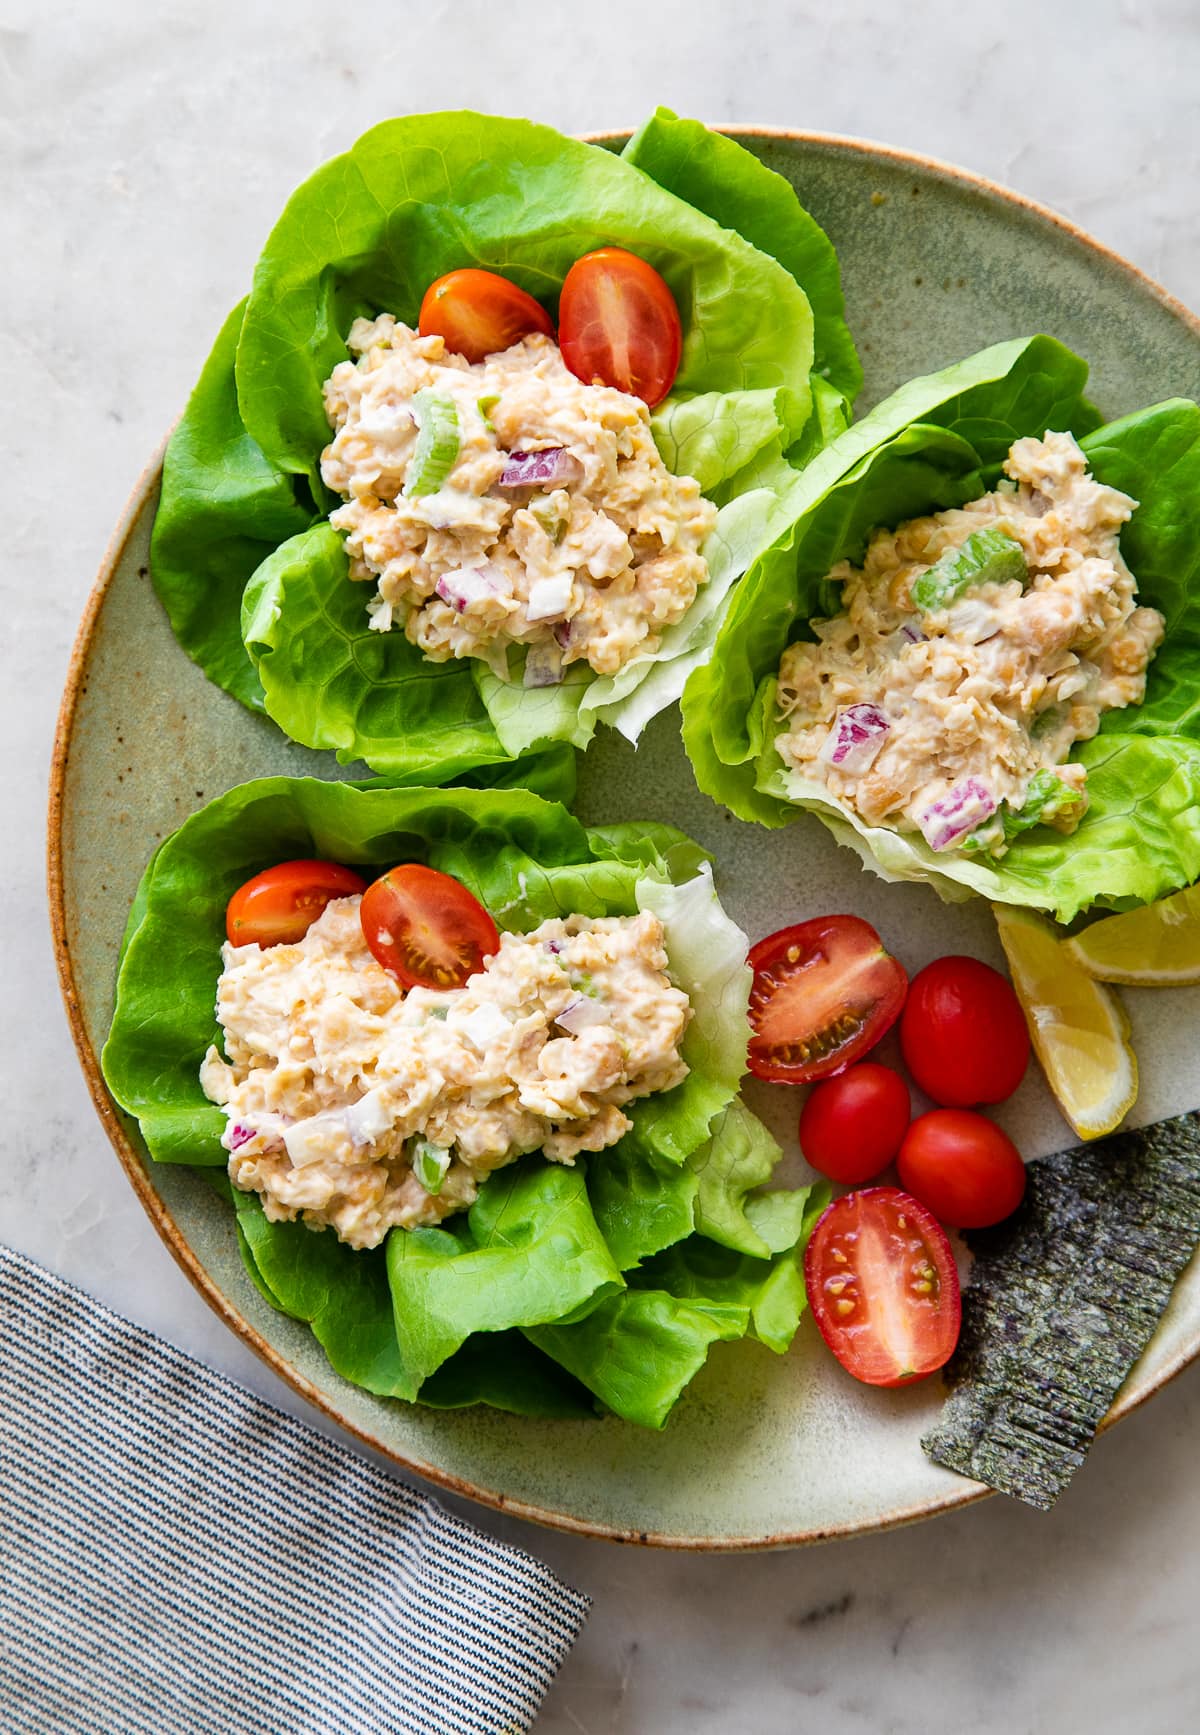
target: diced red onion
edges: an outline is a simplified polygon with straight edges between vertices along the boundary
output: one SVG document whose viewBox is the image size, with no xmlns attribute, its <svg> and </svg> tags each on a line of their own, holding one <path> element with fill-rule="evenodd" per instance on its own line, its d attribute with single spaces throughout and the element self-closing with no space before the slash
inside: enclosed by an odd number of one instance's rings
<svg viewBox="0 0 1200 1735">
<path fill-rule="evenodd" d="M 859 703 L 840 710 L 818 755 L 820 761 L 842 772 L 856 775 L 866 770 L 875 759 L 891 726 L 884 712 L 874 704 Z"/>
<path fill-rule="evenodd" d="M 462 569 L 440 576 L 435 586 L 436 594 L 460 613 L 472 604 L 487 596 L 496 594 L 497 587 L 489 567 L 471 569 Z"/>
<path fill-rule="evenodd" d="M 225 1140 L 226 1148 L 231 1152 L 235 1152 L 245 1144 L 257 1137 L 257 1130 L 242 1123 L 232 1123 L 227 1130 Z"/>
<path fill-rule="evenodd" d="M 541 643 L 530 646 L 526 658 L 523 676 L 523 685 L 527 688 L 541 688 L 560 684 L 562 680 L 562 653 L 557 643 Z"/>
<path fill-rule="evenodd" d="M 607 1011 L 596 999 L 580 994 L 570 1001 L 554 1018 L 554 1023 L 571 1034 L 578 1034 L 588 1028 L 609 1022 Z"/>
<path fill-rule="evenodd" d="M 894 656 L 899 656 L 912 644 L 923 642 L 926 637 L 914 620 L 905 620 L 896 631 L 889 635 L 885 642 L 888 652 Z"/>
<path fill-rule="evenodd" d="M 559 646 L 565 649 L 569 646 L 572 632 L 572 621 L 562 621 L 554 625 L 553 630 L 554 636 Z"/>
<path fill-rule="evenodd" d="M 508 489 L 564 485 L 581 479 L 583 472 L 580 462 L 563 447 L 555 447 L 534 451 L 518 451 L 509 453 L 503 470 L 499 478 L 499 486 Z"/>
<path fill-rule="evenodd" d="M 979 778 L 969 777 L 953 787 L 948 793 L 931 804 L 918 818 L 918 823 L 929 846 L 937 852 L 946 849 L 987 820 L 997 811 L 999 803 L 984 783 Z"/>
<path fill-rule="evenodd" d="M 569 606 L 574 575 L 568 572 L 537 580 L 531 585 L 526 610 L 527 619 L 532 622 L 561 617 Z"/>
</svg>

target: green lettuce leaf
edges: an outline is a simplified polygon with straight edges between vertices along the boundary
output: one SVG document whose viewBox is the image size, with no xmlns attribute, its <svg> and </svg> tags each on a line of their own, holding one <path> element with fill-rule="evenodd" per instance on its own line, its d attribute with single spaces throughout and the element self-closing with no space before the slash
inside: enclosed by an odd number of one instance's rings
<svg viewBox="0 0 1200 1735">
<path fill-rule="evenodd" d="M 179 643 L 212 680 L 253 710 L 264 710 L 263 689 L 240 632 L 240 607 L 245 585 L 256 568 L 278 545 L 313 523 L 315 508 L 305 483 L 270 463 L 243 426 L 234 384 L 234 362 L 246 305 L 244 299 L 227 319 L 165 453 L 161 496 L 151 538 L 151 577 Z"/>
<path fill-rule="evenodd" d="M 329 1234 L 315 1234 L 301 1224 L 269 1223 L 257 1195 L 241 1193 L 226 1182 L 222 1191 L 235 1210 L 240 1249 L 248 1274 L 270 1305 L 310 1325 L 336 1372 L 379 1396 L 408 1398 L 413 1380 L 400 1348 L 384 1248 L 358 1253 Z M 514 1329 L 498 1339 L 476 1339 L 462 1346 L 420 1387 L 420 1403 L 440 1408 L 459 1408 L 479 1403 L 517 1414 L 548 1417 L 584 1417 L 595 1413 L 590 1394 Z"/>
<path fill-rule="evenodd" d="M 466 1217 L 453 1220 L 453 1229 L 419 1229 L 389 1235 L 386 1247 L 396 1333 L 413 1384 L 403 1395 L 414 1399 L 423 1382 L 473 1334 L 560 1320 L 586 1311 L 625 1285 L 588 1202 L 584 1163 L 570 1169 L 534 1158 L 499 1171 L 486 1183 Z"/>
<path fill-rule="evenodd" d="M 738 585 L 709 663 L 691 676 L 684 699 L 684 737 L 701 787 L 745 818 L 782 826 L 810 808 L 873 870 L 887 878 L 931 882 L 944 897 L 982 896 L 1048 909 L 1065 922 L 1090 905 L 1117 907 L 1156 899 L 1200 874 L 1200 613 L 1194 602 L 1200 551 L 1193 527 L 1200 516 L 1200 409 L 1188 400 L 1171 400 L 1098 428 L 1096 413 L 1082 396 L 1085 364 L 1046 337 L 997 346 L 942 373 L 908 384 L 822 453 L 794 485 L 795 520 Z M 838 601 L 821 579 L 839 559 L 859 559 L 871 528 L 961 503 L 994 484 L 998 465 L 1014 439 L 1049 428 L 1077 434 L 1096 477 L 1140 501 L 1120 541 L 1144 602 L 1164 612 L 1167 638 L 1151 666 L 1145 704 L 1105 715 L 1099 735 L 1072 755 L 1088 767 L 1089 811 L 1070 837 L 1039 824 L 1019 834 L 1000 860 L 931 851 L 921 838 L 869 825 L 783 765 L 775 749 L 774 678 L 782 651 L 812 617 L 834 612 Z"/>
<path fill-rule="evenodd" d="M 234 788 L 191 817 L 155 852 L 134 902 L 120 966 L 113 1023 L 101 1062 L 119 1107 L 137 1117 L 152 1157 L 202 1168 L 230 1204 L 248 1274 L 271 1304 L 308 1324 L 341 1375 L 380 1395 L 450 1407 L 482 1401 L 525 1415 L 587 1414 L 591 1401 L 568 1368 L 518 1333 L 573 1322 L 623 1292 L 627 1266 L 681 1238 L 717 1237 L 744 1253 L 772 1252 L 794 1222 L 788 1196 L 758 1193 L 780 1154 L 767 1134 L 735 1101 L 744 1063 L 748 985 L 744 936 L 719 910 L 703 850 L 669 825 L 623 824 L 586 831 L 563 807 L 518 789 L 423 789 L 275 777 Z M 459 877 L 487 903 L 501 926 L 523 930 L 559 913 L 614 915 L 653 907 L 663 921 L 671 973 L 697 1008 L 683 1047 L 691 1072 L 677 1089 L 631 1107 L 633 1129 L 619 1147 L 570 1169 L 529 1157 L 486 1182 L 470 1211 L 437 1230 L 393 1231 L 384 1248 L 357 1253 L 328 1233 L 267 1219 L 257 1198 L 231 1190 L 219 1141 L 225 1118 L 200 1090 L 198 1070 L 216 1034 L 213 1006 L 227 898 L 248 876 L 279 860 L 311 855 L 376 869 L 399 860 L 422 860 Z M 637 1160 L 640 1194 L 620 1211 L 603 1169 L 611 1157 L 618 1184 L 625 1155 Z M 661 1406 L 664 1388 L 648 1368 L 646 1390 L 629 1411 L 635 1418 Z M 663 1175 L 660 1222 L 644 1182 L 651 1164 Z M 681 1216 L 673 1178 L 687 1173 L 686 1214 Z M 560 777 L 564 750 L 559 750 L 546 774 Z M 776 1224 L 775 1237 L 763 1232 L 764 1209 Z"/>
<path fill-rule="evenodd" d="M 588 1388 L 609 1409 L 624 1418 L 651 1428 L 661 1428 L 685 1387 L 705 1363 L 713 1342 L 739 1339 L 746 1334 L 750 1310 L 743 1304 L 714 1303 L 707 1307 L 682 1301 L 666 1293 L 628 1290 L 602 1303 L 580 1324 L 526 1328 L 525 1336 Z"/>
<path fill-rule="evenodd" d="M 852 403 L 862 385 L 862 369 L 846 321 L 839 266 L 834 248 L 822 228 L 801 205 L 792 185 L 733 139 L 713 132 L 695 120 L 682 119 L 661 106 L 628 142 L 622 156 L 673 193 L 779 261 L 805 290 L 814 317 L 814 370 L 845 402 Z"/>
<path fill-rule="evenodd" d="M 639 1148 L 680 1163 L 704 1140 L 714 1116 L 734 1099 L 746 1067 L 747 1014 L 752 975 L 746 960 L 748 939 L 722 910 L 708 868 L 679 886 L 660 878 L 642 878 L 636 886 L 637 908 L 657 915 L 662 923 L 672 979 L 690 995 L 693 1015 L 680 1050 L 690 1069 L 689 1077 L 673 1089 L 631 1105 L 628 1112 Z"/>
<path fill-rule="evenodd" d="M 391 781 L 428 780 L 432 767 L 441 781 L 477 765 L 509 759 L 490 721 L 466 662 L 432 663 L 400 632 L 367 631 L 365 609 L 368 587 L 350 581 L 342 536 L 325 520 L 284 542 L 262 562 L 245 588 L 241 606 L 241 635 L 257 669 L 267 711 L 287 734 L 309 746 L 335 750 L 344 764 L 360 759 Z M 528 740 L 514 747 L 512 757 L 531 744 Z"/>
<path fill-rule="evenodd" d="M 643 1148 L 635 1136 L 628 1136 L 589 1170 L 588 1191 L 594 1212 L 608 1245 L 625 1271 L 695 1232 L 729 1249 L 763 1259 L 796 1240 L 801 1228 L 798 1219 L 789 1236 L 790 1212 L 807 1191 L 758 1194 L 780 1161 L 780 1150 L 767 1128 L 738 1101 L 734 1101 L 713 1120 L 707 1138 L 678 1166 Z M 755 1223 L 764 1210 L 774 1215 L 765 1233 Z"/>
<path fill-rule="evenodd" d="M 702 1366 L 713 1343 L 751 1336 L 778 1354 L 789 1348 L 806 1303 L 801 1255 L 812 1227 L 830 1197 L 827 1185 L 790 1194 L 767 1194 L 760 1202 L 759 1228 L 771 1231 L 770 1258 L 755 1258 L 695 1235 L 668 1248 L 628 1275 L 629 1288 L 603 1301 L 580 1321 L 527 1328 L 526 1337 L 589 1388 L 606 1407 L 647 1427 L 661 1428 L 679 1395 Z"/>
</svg>

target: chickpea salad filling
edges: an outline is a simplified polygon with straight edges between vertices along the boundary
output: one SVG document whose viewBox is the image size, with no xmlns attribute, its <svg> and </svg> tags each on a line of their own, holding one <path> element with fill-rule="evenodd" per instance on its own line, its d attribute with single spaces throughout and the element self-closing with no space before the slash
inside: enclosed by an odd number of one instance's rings
<svg viewBox="0 0 1200 1735">
<path fill-rule="evenodd" d="M 631 1124 L 621 1105 L 680 1083 L 689 1071 L 678 1050 L 692 1013 L 688 998 L 667 977 L 662 925 L 656 916 L 551 919 L 529 934 L 503 933 L 498 950 L 459 988 L 403 987 L 375 958 L 365 938 L 358 895 L 332 900 L 297 944 L 223 946 L 217 1007 L 227 1058 L 211 1046 L 200 1073 L 204 1091 L 226 1111 L 230 1178 L 239 1189 L 260 1193 L 267 1218 L 330 1227 L 353 1248 L 376 1247 L 391 1228 L 430 1225 L 471 1205 L 485 1176 L 534 1150 L 569 1166 L 581 1151 L 600 1151 L 620 1140 Z"/>
<path fill-rule="evenodd" d="M 351 578 L 377 585 L 367 606 L 373 630 L 399 629 L 431 659 L 480 658 L 503 680 L 510 679 L 509 652 L 517 646 L 526 652 L 520 677 L 527 687 L 555 685 L 574 662 L 602 675 L 613 675 L 634 657 L 658 650 L 663 629 L 681 620 L 709 575 L 702 548 L 718 516 L 694 479 L 668 471 L 652 436 L 647 403 L 629 392 L 575 377 L 555 340 L 539 330 L 475 363 L 449 349 L 441 335 L 420 335 L 388 314 L 352 326 L 347 346 L 358 359 L 337 365 L 325 386 L 325 409 L 335 433 L 320 463 L 323 480 L 347 502 L 331 514 L 332 525 L 345 533 Z"/>
<path fill-rule="evenodd" d="M 1148 667 L 1165 629 L 1161 613 L 1136 604 L 1137 583 L 1121 555 L 1117 535 L 1138 502 L 1091 478 L 1084 454 L 1069 433 L 1015 442 L 999 487 L 966 505 L 872 533 L 861 569 L 844 560 L 828 576 L 842 587 L 843 611 L 812 623 L 816 641 L 791 644 L 781 660 L 777 697 L 783 728 L 775 743 L 786 764 L 852 807 L 867 822 L 920 830 L 931 848 L 1003 855 L 1015 833 L 1042 822 L 1070 834 L 1087 811 L 1087 768 L 1066 760 L 1075 743 L 1093 738 L 1106 711 L 1142 702 Z"/>
<path fill-rule="evenodd" d="M 1003 856 L 1014 836 L 1040 822 L 1070 834 L 1088 809 L 1087 769 L 1067 759 L 1074 744 L 1094 737 L 1104 712 L 1142 703 L 1149 664 L 1164 635 L 1163 615 L 1136 603 L 1137 585 L 1119 550 L 1118 535 L 1138 502 L 1091 477 L 1084 454 L 1070 434 L 1052 433 L 1013 444 L 998 488 L 963 506 L 872 533 L 861 569 L 844 560 L 827 576 L 842 587 L 844 607 L 835 617 L 813 621 L 816 640 L 789 645 L 780 664 L 776 703 L 784 727 L 775 744 L 786 764 L 850 806 L 867 822 L 920 831 L 931 848 Z"/>
</svg>

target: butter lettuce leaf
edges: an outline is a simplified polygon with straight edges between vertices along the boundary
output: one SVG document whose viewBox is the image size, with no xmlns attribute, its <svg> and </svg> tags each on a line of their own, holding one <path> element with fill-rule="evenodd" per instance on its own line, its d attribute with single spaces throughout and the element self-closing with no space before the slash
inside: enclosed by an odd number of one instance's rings
<svg viewBox="0 0 1200 1735">
<path fill-rule="evenodd" d="M 703 1364 L 713 1343 L 751 1337 L 779 1355 L 790 1346 L 807 1302 L 801 1260 L 809 1233 L 829 1197 L 828 1186 L 763 1196 L 760 1225 L 776 1232 L 767 1258 L 752 1257 L 697 1235 L 681 1240 L 628 1274 L 628 1288 L 602 1301 L 581 1320 L 526 1329 L 526 1337 L 595 1394 L 603 1405 L 648 1427 L 662 1428 L 678 1397 Z"/>
<path fill-rule="evenodd" d="M 814 371 L 851 405 L 862 385 L 862 368 L 846 320 L 839 265 L 832 243 L 815 219 L 804 209 L 792 184 L 732 138 L 716 133 L 694 120 L 683 119 L 661 106 L 630 139 L 621 154 L 661 185 L 779 261 L 805 290 L 814 317 Z"/>
<path fill-rule="evenodd" d="M 400 631 L 374 632 L 367 629 L 365 609 L 370 586 L 350 581 L 343 537 L 323 520 L 283 543 L 263 560 L 245 587 L 241 603 L 241 638 L 254 660 L 268 712 L 287 734 L 308 746 L 335 750 L 343 763 L 361 760 L 392 781 L 430 780 L 431 767 L 440 781 L 482 764 L 502 762 L 523 752 L 528 740 L 508 753 L 496 735 L 467 663 L 433 664 Z"/>
<path fill-rule="evenodd" d="M 617 1398 L 521 1333 L 573 1325 L 623 1294 L 637 1263 L 679 1241 L 722 1243 L 734 1256 L 755 1258 L 754 1282 L 802 1226 L 792 1194 L 762 1192 L 780 1155 L 771 1138 L 736 1101 L 745 1055 L 748 978 L 744 936 L 720 911 L 704 852 L 682 832 L 656 822 L 584 829 L 562 806 L 517 788 L 408 788 L 274 777 L 234 788 L 189 818 L 154 854 L 133 906 L 119 971 L 116 1006 L 101 1065 L 119 1107 L 137 1119 L 152 1158 L 202 1169 L 227 1200 L 249 1276 L 269 1303 L 309 1325 L 339 1374 L 381 1396 L 450 1407 L 481 1401 L 522 1414 L 576 1417 Z M 663 920 L 670 972 L 697 1008 L 683 1047 L 689 1077 L 674 1090 L 630 1106 L 632 1128 L 620 1146 L 566 1168 L 533 1156 L 499 1171 L 483 1185 L 472 1208 L 437 1229 L 392 1232 L 383 1248 L 356 1253 L 329 1232 L 268 1220 L 257 1197 L 235 1193 L 226 1179 L 222 1112 L 204 1097 L 197 1072 L 217 1032 L 213 1008 L 227 898 L 248 876 L 280 860 L 316 856 L 358 865 L 369 873 L 400 860 L 423 860 L 462 879 L 506 928 L 525 930 L 556 914 L 620 915 L 653 908 Z M 717 1297 L 637 1305 L 671 1318 L 663 1330 L 680 1345 L 668 1379 L 650 1365 L 625 1414 L 657 1422 L 714 1335 L 743 1335 L 754 1328 L 754 1305 L 728 1284 Z"/>
<path fill-rule="evenodd" d="M 234 377 L 234 362 L 246 305 L 244 299 L 227 318 L 164 456 L 162 490 L 151 539 L 151 578 L 179 643 L 212 680 L 254 711 L 264 710 L 263 688 L 240 631 L 240 608 L 245 585 L 258 566 L 278 545 L 312 524 L 316 509 L 303 482 L 270 463 L 246 430 L 239 412 Z"/>
</svg>

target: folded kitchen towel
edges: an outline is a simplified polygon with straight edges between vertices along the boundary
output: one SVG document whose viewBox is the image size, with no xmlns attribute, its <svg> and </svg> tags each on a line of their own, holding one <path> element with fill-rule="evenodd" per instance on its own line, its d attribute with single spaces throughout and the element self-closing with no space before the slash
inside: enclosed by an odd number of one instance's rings
<svg viewBox="0 0 1200 1735">
<path fill-rule="evenodd" d="M 525 1730 L 586 1617 L 588 1602 L 533 1558 L 491 1539 L 401 1483 L 100 1304 L 20 1254 L 0 1247 L 0 1723 L 5 1735 L 495 1735 Z"/>
</svg>

